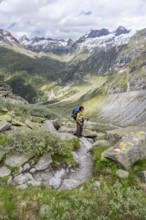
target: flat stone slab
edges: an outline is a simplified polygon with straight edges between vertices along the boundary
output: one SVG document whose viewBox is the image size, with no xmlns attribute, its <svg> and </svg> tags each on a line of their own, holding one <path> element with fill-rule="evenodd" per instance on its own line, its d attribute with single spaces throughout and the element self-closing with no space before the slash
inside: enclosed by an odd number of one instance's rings
<svg viewBox="0 0 146 220">
<path fill-rule="evenodd" d="M 60 133 L 56 134 L 62 139 L 60 140 L 67 140 L 76 139 L 78 138 L 74 135 L 69 133 Z"/>
<path fill-rule="evenodd" d="M 52 155 L 48 154 L 46 155 L 45 155 L 41 157 L 40 158 L 38 162 L 35 166 L 35 169 L 38 170 L 43 170 L 47 169 L 50 164 L 51 164 L 52 160 L 51 156 Z"/>
<path fill-rule="evenodd" d="M 15 154 L 7 156 L 6 161 L 5 159 L 5 163 L 7 166 L 14 167 L 19 167 L 29 160 L 29 158 L 28 158 L 24 155 L 16 155 Z"/>
<path fill-rule="evenodd" d="M 146 128 L 141 128 L 137 127 L 131 128 L 133 127 L 130 128 L 118 129 L 117 132 L 118 135 L 121 135 L 121 139 L 120 140 L 115 146 L 108 149 L 104 152 L 103 151 L 102 157 L 108 158 L 114 161 L 122 166 L 127 170 L 130 170 L 135 162 L 139 161 L 138 160 L 146 158 Z M 115 136 L 116 131 L 112 131 L 111 134 L 113 133 Z"/>
<path fill-rule="evenodd" d="M 0 168 L 0 178 L 2 178 L 10 175 L 11 173 L 11 172 L 7 167 L 4 167 Z"/>
</svg>

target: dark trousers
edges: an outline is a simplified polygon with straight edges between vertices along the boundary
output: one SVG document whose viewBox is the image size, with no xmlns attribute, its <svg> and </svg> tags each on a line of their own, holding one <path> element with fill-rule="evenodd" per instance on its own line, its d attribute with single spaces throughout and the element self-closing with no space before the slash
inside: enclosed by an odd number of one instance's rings
<svg viewBox="0 0 146 220">
<path fill-rule="evenodd" d="M 84 123 L 78 124 L 80 123 L 76 122 L 77 128 L 76 133 L 75 131 L 75 135 L 78 137 L 81 137 L 82 136 L 83 128 Z"/>
</svg>

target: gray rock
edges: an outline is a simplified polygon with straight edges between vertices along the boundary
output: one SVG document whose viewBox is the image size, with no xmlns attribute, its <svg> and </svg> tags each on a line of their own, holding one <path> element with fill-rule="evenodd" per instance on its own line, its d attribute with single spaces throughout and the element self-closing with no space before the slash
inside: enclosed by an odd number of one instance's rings
<svg viewBox="0 0 146 220">
<path fill-rule="evenodd" d="M 0 121 L 0 132 L 2 132 L 6 131 L 11 128 L 11 124 L 9 122 L 5 121 Z"/>
<path fill-rule="evenodd" d="M 75 132 L 75 128 L 70 128 L 63 126 L 58 130 L 60 133 L 67 133 L 74 134 Z"/>
<path fill-rule="evenodd" d="M 95 141 L 102 140 L 104 140 L 106 138 L 106 134 L 104 133 L 97 133 L 97 138 L 96 136 Z"/>
<path fill-rule="evenodd" d="M 6 154 L 6 152 L 2 150 L 0 150 L 0 161 L 1 163 L 4 158 Z"/>
<path fill-rule="evenodd" d="M 64 169 L 62 169 L 58 171 L 55 173 L 55 178 L 61 178 L 62 179 L 66 177 L 66 173 Z"/>
<path fill-rule="evenodd" d="M 97 137 L 97 133 L 94 131 L 88 129 L 84 129 L 83 132 L 83 136 L 89 138 L 96 138 Z"/>
<path fill-rule="evenodd" d="M 50 164 L 51 164 L 52 160 L 51 155 L 49 154 L 42 156 L 39 160 L 37 164 L 35 165 L 35 169 L 38 170 L 43 170 L 47 169 Z"/>
<path fill-rule="evenodd" d="M 4 167 L 0 168 L 0 178 L 2 178 L 10 175 L 11 173 L 11 172 L 7 167 Z"/>
<path fill-rule="evenodd" d="M 62 184 L 61 189 L 68 190 L 68 189 L 72 189 L 78 186 L 82 183 L 80 180 L 70 179 L 65 179 Z"/>
<path fill-rule="evenodd" d="M 17 176 L 14 177 L 14 182 L 20 185 L 24 184 L 25 183 L 30 180 L 34 181 L 32 180 L 34 180 L 31 174 L 29 173 L 24 173 L 26 174 L 21 174 Z"/>
<path fill-rule="evenodd" d="M 6 161 L 5 159 L 5 163 L 7 166 L 14 167 L 19 167 L 23 164 L 29 160 L 29 158 L 28 158 L 24 155 L 20 154 L 22 155 L 16 155 L 15 154 L 7 156 Z"/>
<path fill-rule="evenodd" d="M 53 175 L 50 171 L 44 170 L 46 171 L 37 171 L 33 176 L 35 180 L 40 181 L 49 181 L 53 176 Z"/>
<path fill-rule="evenodd" d="M 31 168 L 30 171 L 30 173 L 34 174 L 36 171 L 36 169 L 35 168 Z"/>
<path fill-rule="evenodd" d="M 96 141 L 93 145 L 93 146 L 104 147 L 110 147 L 111 145 L 108 141 L 104 140 L 100 140 Z"/>
<path fill-rule="evenodd" d="M 28 188 L 27 184 L 21 184 L 23 185 L 19 185 L 15 188 L 18 189 L 24 189 Z"/>
<path fill-rule="evenodd" d="M 73 158 L 78 164 L 80 162 L 80 158 L 78 154 L 74 151 L 72 152 Z"/>
<path fill-rule="evenodd" d="M 117 163 L 118 164 L 122 165 L 126 170 L 130 170 L 133 164 L 138 160 L 146 158 L 146 133 L 145 129 L 137 128 L 138 127 L 134 128 L 130 128 L 124 129 L 123 137 L 121 139 L 116 145 L 115 147 L 112 147 L 106 150 L 102 155 L 103 157 L 111 159 Z"/>
<path fill-rule="evenodd" d="M 10 186 L 13 180 L 13 177 L 11 176 L 9 176 L 7 183 L 8 186 Z"/>
<path fill-rule="evenodd" d="M 49 185 L 52 186 L 54 186 L 52 187 L 58 189 L 60 187 L 61 183 L 61 179 L 59 178 L 54 177 L 49 180 Z"/>
<path fill-rule="evenodd" d="M 40 209 L 40 213 L 39 211 L 40 215 L 41 217 L 42 215 L 42 217 L 47 215 L 48 210 L 49 212 L 50 206 L 49 205 L 43 204 Z"/>
<path fill-rule="evenodd" d="M 129 176 L 129 172 L 124 170 L 120 170 L 120 169 L 116 171 L 116 176 L 120 178 L 128 178 Z"/>
<path fill-rule="evenodd" d="M 41 129 L 45 131 L 56 132 L 57 132 L 57 131 L 54 126 L 52 121 L 50 120 L 49 120 L 45 121 L 46 122 L 42 125 Z"/>
<path fill-rule="evenodd" d="M 143 182 L 146 182 L 146 171 L 142 171 L 138 172 L 138 175 Z"/>
<path fill-rule="evenodd" d="M 27 180 L 27 184 L 29 184 L 33 186 L 41 186 L 42 184 L 42 182 L 41 181 L 37 181 L 33 179 L 28 181 Z"/>
<path fill-rule="evenodd" d="M 60 133 L 56 134 L 62 139 L 60 140 L 67 140 L 76 139 L 78 138 L 74 135 L 69 133 Z"/>
<path fill-rule="evenodd" d="M 23 171 L 26 171 L 30 169 L 31 167 L 29 163 L 26 163 L 23 167 Z"/>
<path fill-rule="evenodd" d="M 57 119 L 53 121 L 53 124 L 56 130 L 59 130 L 60 129 L 62 125 L 62 121 L 58 119 Z"/>
</svg>

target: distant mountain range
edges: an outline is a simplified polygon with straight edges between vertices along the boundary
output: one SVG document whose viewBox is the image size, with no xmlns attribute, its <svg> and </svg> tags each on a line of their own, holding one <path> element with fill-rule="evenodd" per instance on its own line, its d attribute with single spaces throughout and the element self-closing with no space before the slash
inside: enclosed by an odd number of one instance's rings
<svg viewBox="0 0 146 220">
<path fill-rule="evenodd" d="M 0 43 L 2 44 L 15 46 L 16 45 L 21 47 L 21 46 L 31 51 L 39 53 L 53 53 L 59 55 L 67 54 L 68 53 L 73 52 L 78 49 L 79 50 L 83 48 L 87 48 L 89 51 L 98 46 L 98 47 L 107 49 L 116 45 L 121 45 L 127 43 L 132 35 L 135 33 L 121 26 L 119 26 L 115 31 L 111 32 L 107 29 L 103 28 L 99 30 L 92 30 L 88 33 L 85 35 L 80 37 L 77 41 L 60 39 L 60 40 L 50 38 L 38 37 L 37 36 L 30 39 L 26 36 L 22 36 L 19 40 L 12 36 L 10 32 L 0 29 Z"/>
</svg>

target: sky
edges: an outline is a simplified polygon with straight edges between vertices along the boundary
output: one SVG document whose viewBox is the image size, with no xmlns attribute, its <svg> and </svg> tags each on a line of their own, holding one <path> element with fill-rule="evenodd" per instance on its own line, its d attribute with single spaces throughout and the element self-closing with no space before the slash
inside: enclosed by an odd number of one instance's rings
<svg viewBox="0 0 146 220">
<path fill-rule="evenodd" d="M 62 38 L 66 39 L 70 38 L 74 40 L 78 38 L 91 30 L 105 28 L 107 28 L 112 31 L 116 29 L 120 25 L 130 29 L 138 30 L 146 27 L 146 0 L 0 0 L 0 29 L 5 29 L 11 32 L 14 36 L 18 38 L 26 34 L 29 37 L 37 36 L 42 37 L 42 36 L 47 37 L 62 39 Z"/>
</svg>

